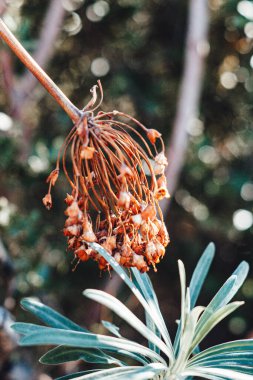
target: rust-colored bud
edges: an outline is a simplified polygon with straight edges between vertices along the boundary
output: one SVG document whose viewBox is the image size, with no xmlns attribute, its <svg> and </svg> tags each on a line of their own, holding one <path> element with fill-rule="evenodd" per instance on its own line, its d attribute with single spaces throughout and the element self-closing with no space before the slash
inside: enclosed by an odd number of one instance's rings
<svg viewBox="0 0 253 380">
<path fill-rule="evenodd" d="M 64 228 L 64 235 L 67 236 L 80 236 L 80 235 L 82 228 L 80 225 L 75 225 L 77 224 L 70 226 L 66 228 Z"/>
<path fill-rule="evenodd" d="M 137 214 L 132 216 L 131 215 L 131 220 L 134 225 L 136 226 L 140 226 L 143 222 L 142 216 L 141 214 Z"/>
<path fill-rule="evenodd" d="M 153 220 L 156 216 L 156 209 L 154 205 L 153 204 L 149 204 L 142 212 L 141 215 L 142 219 L 147 221 L 148 219 Z"/>
<path fill-rule="evenodd" d="M 132 261 L 133 266 L 137 266 L 136 267 L 139 271 L 143 273 L 148 271 L 148 266 L 143 256 L 142 255 L 134 254 L 133 257 L 133 263 Z"/>
<path fill-rule="evenodd" d="M 148 129 L 147 134 L 147 136 L 151 143 L 154 144 L 156 143 L 156 139 L 160 137 L 161 137 L 161 132 L 160 134 L 157 130 L 153 129 Z"/>
<path fill-rule="evenodd" d="M 81 238 L 83 240 L 87 242 L 95 242 L 97 240 L 96 236 L 93 231 L 91 223 L 89 222 L 87 217 L 85 217 L 83 223 L 83 232 Z"/>
<path fill-rule="evenodd" d="M 74 199 L 75 198 L 71 195 L 67 193 L 67 195 L 65 199 L 65 203 L 69 206 L 73 203 Z"/>
<path fill-rule="evenodd" d="M 153 241 L 149 241 L 146 246 L 145 253 L 146 259 L 147 257 L 148 262 L 152 262 L 153 260 L 153 256 L 155 256 L 157 250 L 155 245 Z"/>
<path fill-rule="evenodd" d="M 124 191 L 120 191 L 118 199 L 118 207 L 128 210 L 130 206 L 130 202 L 131 198 L 129 193 Z"/>
<path fill-rule="evenodd" d="M 74 251 L 74 254 L 82 261 L 87 261 L 90 257 L 89 253 L 90 249 L 88 249 L 83 245 L 82 244 L 79 248 Z"/>
<path fill-rule="evenodd" d="M 50 210 L 52 206 L 52 199 L 51 194 L 47 193 L 49 194 L 46 194 L 44 198 L 42 200 L 43 203 L 48 210 Z"/>
<path fill-rule="evenodd" d="M 80 210 L 77 202 L 75 201 L 66 209 L 65 213 L 68 217 L 75 218 L 73 217 L 78 217 L 81 211 Z"/>
<path fill-rule="evenodd" d="M 155 192 L 155 198 L 158 200 L 160 200 L 164 198 L 169 198 L 170 196 L 168 192 L 167 186 L 167 182 L 166 177 L 167 176 L 163 175 L 162 176 L 158 178 L 157 183 L 157 187 L 158 187 L 156 191 Z"/>
</svg>

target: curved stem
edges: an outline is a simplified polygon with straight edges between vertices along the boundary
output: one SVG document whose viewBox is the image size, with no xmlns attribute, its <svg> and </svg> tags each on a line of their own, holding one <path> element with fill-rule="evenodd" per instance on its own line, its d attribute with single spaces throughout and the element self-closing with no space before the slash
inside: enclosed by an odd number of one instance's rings
<svg viewBox="0 0 253 380">
<path fill-rule="evenodd" d="M 52 80 L 42 69 L 30 55 L 23 47 L 0 18 L 0 36 L 13 51 L 33 75 L 37 78 L 47 91 L 47 92 L 51 94 L 57 102 L 59 104 L 72 120 L 75 123 L 82 115 L 82 111 L 77 108 L 66 96 L 60 89 Z"/>
</svg>

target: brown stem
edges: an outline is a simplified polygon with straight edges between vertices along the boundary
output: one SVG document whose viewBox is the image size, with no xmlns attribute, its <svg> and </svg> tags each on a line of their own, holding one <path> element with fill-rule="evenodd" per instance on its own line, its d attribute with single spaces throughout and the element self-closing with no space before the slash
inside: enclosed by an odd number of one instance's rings
<svg viewBox="0 0 253 380">
<path fill-rule="evenodd" d="M 32 73 L 40 82 L 45 88 L 54 98 L 57 102 L 64 110 L 67 113 L 74 123 L 82 116 L 82 111 L 77 108 L 65 95 L 59 88 L 43 70 L 23 47 L 0 18 L 0 36 L 13 51 L 17 56 Z"/>
</svg>

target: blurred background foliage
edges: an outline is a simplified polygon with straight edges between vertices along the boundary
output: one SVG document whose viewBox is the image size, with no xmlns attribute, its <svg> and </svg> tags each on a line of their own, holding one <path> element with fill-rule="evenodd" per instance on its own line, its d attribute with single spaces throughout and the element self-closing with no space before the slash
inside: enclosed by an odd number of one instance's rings
<svg viewBox="0 0 253 380">
<path fill-rule="evenodd" d="M 253 240 L 253 131 L 252 127 L 253 103 L 253 1 L 224 0 L 210 0 L 209 54 L 207 58 L 198 118 L 189 123 L 189 143 L 186 161 L 166 219 L 171 238 L 166 257 L 158 267 L 158 273 L 150 273 L 168 323 L 172 328 L 179 313 L 179 288 L 176 259 L 182 259 L 190 273 L 206 243 L 215 241 L 218 253 L 201 300 L 204 305 L 213 293 L 241 260 L 246 259 L 252 266 Z M 1 304 L 20 321 L 26 318 L 19 306 L 20 297 L 33 295 L 54 306 L 79 323 L 91 326 L 98 332 L 99 309 L 81 296 L 82 290 L 88 287 L 104 288 L 111 287 L 108 273 L 101 274 L 93 262 L 80 264 L 73 273 L 72 256 L 66 250 L 65 238 L 61 235 L 64 222 L 64 196 L 69 189 L 63 175 L 53 192 L 54 206 L 50 212 L 44 209 L 41 200 L 47 190 L 45 179 L 53 168 L 59 147 L 70 129 L 72 123 L 51 97 L 38 84 L 18 109 L 18 81 L 24 74 L 24 67 L 7 47 L 1 44 L 0 143 L 0 231 L 3 244 L 2 255 L 8 254 L 1 264 L 0 293 Z M 66 15 L 55 43 L 53 56 L 46 71 L 78 107 L 83 107 L 90 98 L 89 90 L 99 77 L 104 87 L 104 110 L 119 110 L 132 114 L 148 126 L 162 132 L 169 150 L 170 136 L 176 109 L 178 91 L 182 75 L 189 1 L 183 0 L 120 0 L 114 1 L 62 0 Z M 50 2 L 37 0 L 13 0 L 7 2 L 3 18 L 28 51 L 32 54 L 36 49 L 45 14 Z M 253 278 L 251 274 L 243 287 L 240 296 L 247 304 L 216 330 L 216 335 L 206 344 L 253 335 L 252 309 L 253 305 Z M 38 353 L 11 349 L 2 368 L 2 377 L 12 372 L 12 379 L 21 379 L 22 368 L 31 379 L 48 380 L 54 376 L 68 372 L 71 366 L 52 370 L 36 364 Z M 123 289 L 117 289 L 136 312 L 135 300 L 128 299 Z M 103 310 L 103 317 L 113 318 Z"/>
</svg>

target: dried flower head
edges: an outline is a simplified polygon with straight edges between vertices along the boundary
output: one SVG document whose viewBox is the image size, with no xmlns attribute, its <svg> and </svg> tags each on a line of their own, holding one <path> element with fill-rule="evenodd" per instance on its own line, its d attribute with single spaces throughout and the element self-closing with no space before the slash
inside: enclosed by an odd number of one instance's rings
<svg viewBox="0 0 253 380">
<path fill-rule="evenodd" d="M 62 153 L 62 165 L 67 179 L 72 189 L 71 194 L 67 194 L 65 201 L 67 206 L 65 213 L 67 217 L 65 224 L 64 233 L 68 240 L 68 248 L 73 251 L 78 261 L 86 261 L 90 258 L 98 262 L 100 270 L 109 270 L 108 263 L 98 254 L 89 247 L 90 242 L 98 242 L 111 254 L 120 265 L 127 267 L 136 267 L 142 272 L 146 272 L 151 264 L 156 271 L 156 265 L 164 255 L 169 238 L 158 202 L 163 198 L 169 196 L 164 171 L 167 164 L 167 160 L 164 154 L 164 145 L 159 132 L 153 129 L 148 129 L 134 118 L 119 111 L 93 113 L 101 104 L 103 97 L 102 87 L 98 81 L 101 96 L 101 100 L 98 105 L 94 106 L 97 98 L 96 93 L 97 85 L 92 88 L 92 99 L 83 110 L 83 115 L 70 131 L 59 153 L 56 168 L 48 177 L 49 190 L 43 201 L 47 208 L 51 208 L 52 202 L 50 192 L 58 177 L 60 157 Z M 71 173 L 67 168 L 66 157 L 69 148 L 72 165 Z M 157 143 L 160 143 L 160 150 L 158 154 Z"/>
</svg>

